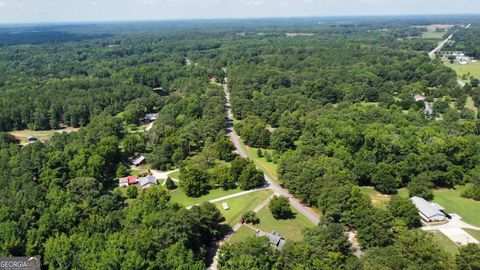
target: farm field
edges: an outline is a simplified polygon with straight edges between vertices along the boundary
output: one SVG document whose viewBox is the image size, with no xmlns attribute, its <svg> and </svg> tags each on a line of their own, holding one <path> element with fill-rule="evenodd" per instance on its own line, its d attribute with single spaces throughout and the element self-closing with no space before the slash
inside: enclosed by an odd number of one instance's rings
<svg viewBox="0 0 480 270">
<path fill-rule="evenodd" d="M 480 62 L 474 62 L 476 63 L 471 62 L 465 65 L 461 65 L 456 62 L 455 61 L 452 65 L 447 59 L 443 59 L 443 64 L 452 69 L 456 72 L 459 77 L 462 77 L 463 75 L 472 76 L 478 79 L 480 79 Z"/>
<path fill-rule="evenodd" d="M 260 223 L 253 226 L 265 232 L 269 233 L 275 231 L 281 234 L 284 238 L 288 240 L 299 241 L 303 239 L 303 229 L 315 226 L 309 220 L 293 208 L 292 209 L 295 214 L 295 218 L 286 220 L 278 220 L 273 217 L 268 206 L 266 206 L 258 212 L 256 216 L 260 219 Z"/>
<path fill-rule="evenodd" d="M 80 129 L 78 128 L 67 127 L 67 128 L 55 130 L 37 131 L 28 130 L 12 131 L 8 133 L 10 134 L 20 141 L 20 144 L 24 145 L 28 143 L 27 137 L 31 136 L 35 137 L 39 140 L 43 142 L 49 140 L 55 133 L 72 132 L 77 131 Z"/>
<path fill-rule="evenodd" d="M 233 198 L 215 203 L 215 204 L 225 218 L 227 224 L 233 227 L 240 219 L 243 214 L 254 209 L 262 202 L 272 195 L 273 192 L 270 190 L 261 190 L 256 192 L 250 193 L 239 197 Z M 230 210 L 224 210 L 222 206 L 222 202 L 227 202 Z"/>
<path fill-rule="evenodd" d="M 242 191 L 241 189 L 234 189 L 225 191 L 222 189 L 213 189 L 206 195 L 197 198 L 189 197 L 187 196 L 181 188 L 178 188 L 170 192 L 171 198 L 170 202 L 174 202 L 180 204 L 186 207 L 190 206 L 204 202 L 210 201 L 210 200 L 233 194 L 238 193 Z"/>
</svg>

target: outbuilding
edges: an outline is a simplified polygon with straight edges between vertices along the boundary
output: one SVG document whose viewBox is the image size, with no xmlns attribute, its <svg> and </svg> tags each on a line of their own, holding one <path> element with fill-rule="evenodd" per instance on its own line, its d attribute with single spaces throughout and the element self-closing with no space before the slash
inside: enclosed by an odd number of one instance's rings
<svg viewBox="0 0 480 270">
<path fill-rule="evenodd" d="M 146 163 L 146 159 L 144 155 L 140 156 L 132 160 L 131 163 L 135 166 L 140 166 Z"/>
<path fill-rule="evenodd" d="M 156 181 L 155 177 L 151 176 L 146 176 L 148 177 L 139 178 L 138 180 L 142 189 L 148 189 L 149 187 L 157 185 L 157 181 Z"/>
<path fill-rule="evenodd" d="M 419 197 L 412 197 L 411 200 L 418 210 L 418 212 L 422 219 L 427 222 L 436 222 L 445 221 L 446 219 L 447 218 L 443 207 L 436 203 L 430 203 L 424 199 Z"/>
</svg>

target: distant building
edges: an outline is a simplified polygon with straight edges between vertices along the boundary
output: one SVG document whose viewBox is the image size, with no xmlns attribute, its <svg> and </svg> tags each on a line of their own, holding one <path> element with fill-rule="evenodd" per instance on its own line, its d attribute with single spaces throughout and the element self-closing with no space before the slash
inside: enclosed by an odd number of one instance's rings
<svg viewBox="0 0 480 270">
<path fill-rule="evenodd" d="M 446 219 L 446 215 L 444 211 L 444 208 L 438 204 L 434 203 L 430 203 L 424 199 L 419 197 L 412 197 L 411 200 L 413 203 L 417 208 L 419 212 L 418 212 L 422 219 L 427 222 L 432 222 L 445 221 Z"/>
<path fill-rule="evenodd" d="M 157 113 L 151 113 L 149 114 L 145 114 L 147 115 L 143 118 L 147 121 L 153 121 L 157 120 L 159 114 Z"/>
<path fill-rule="evenodd" d="M 426 117 L 427 116 L 429 116 L 433 115 L 433 109 L 430 103 L 429 102 L 425 102 L 425 109 L 424 109 Z"/>
<path fill-rule="evenodd" d="M 38 139 L 36 137 L 32 136 L 28 136 L 27 139 L 29 143 L 38 141 Z"/>
<path fill-rule="evenodd" d="M 144 155 L 140 156 L 132 160 L 131 163 L 135 166 L 140 166 L 146 163 L 146 159 Z"/>
<path fill-rule="evenodd" d="M 466 57 L 462 57 L 458 58 L 458 63 L 461 65 L 465 65 L 469 63 L 469 59 Z"/>
<path fill-rule="evenodd" d="M 423 101 L 427 98 L 419 94 L 417 94 L 414 96 L 414 100 L 417 102 L 419 101 Z"/>
<path fill-rule="evenodd" d="M 139 182 L 142 189 L 148 189 L 149 187 L 157 185 L 157 181 L 156 181 L 155 177 L 151 176 L 146 176 L 148 177 L 139 178 L 138 181 Z"/>
<path fill-rule="evenodd" d="M 264 236 L 268 237 L 270 244 L 271 244 L 277 248 L 277 249 L 282 250 L 286 242 L 284 238 L 278 233 L 274 231 L 270 233 L 266 233 L 259 230 L 257 230 L 256 236 L 258 237 L 262 237 Z"/>
</svg>

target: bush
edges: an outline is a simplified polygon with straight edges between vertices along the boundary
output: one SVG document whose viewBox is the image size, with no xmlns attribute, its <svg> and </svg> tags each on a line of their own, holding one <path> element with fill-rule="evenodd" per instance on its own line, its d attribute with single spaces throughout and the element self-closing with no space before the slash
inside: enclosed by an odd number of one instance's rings
<svg viewBox="0 0 480 270">
<path fill-rule="evenodd" d="M 171 177 L 167 177 L 165 184 L 166 188 L 169 190 L 173 190 L 177 188 L 177 187 Z"/>
<path fill-rule="evenodd" d="M 269 205 L 269 208 L 272 214 L 275 219 L 289 219 L 294 218 L 294 213 L 292 212 L 288 198 L 283 196 L 274 196 L 271 201 Z"/>
<path fill-rule="evenodd" d="M 261 148 L 258 148 L 257 151 L 257 156 L 260 158 L 264 157 L 263 153 Z"/>
<path fill-rule="evenodd" d="M 130 173 L 130 171 L 128 167 L 123 164 L 119 164 L 121 165 L 118 165 L 116 172 L 116 177 L 119 178 L 125 177 L 129 175 Z"/>
<path fill-rule="evenodd" d="M 137 197 L 138 195 L 138 188 L 135 186 L 129 186 L 126 191 L 126 194 L 128 198 L 133 199 Z"/>
<path fill-rule="evenodd" d="M 257 217 L 255 212 L 251 211 L 250 211 L 246 213 L 242 216 L 244 223 L 251 224 L 255 225 L 256 224 L 260 223 L 260 221 L 258 217 Z"/>
</svg>

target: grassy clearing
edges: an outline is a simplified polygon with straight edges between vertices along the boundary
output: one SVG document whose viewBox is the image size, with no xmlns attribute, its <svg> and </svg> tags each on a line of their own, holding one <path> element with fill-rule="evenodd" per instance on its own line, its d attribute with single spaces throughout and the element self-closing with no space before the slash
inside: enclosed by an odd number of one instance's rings
<svg viewBox="0 0 480 270">
<path fill-rule="evenodd" d="M 363 193 L 369 196 L 373 205 L 374 206 L 378 208 L 385 209 L 386 209 L 386 205 L 387 203 L 390 199 L 390 195 L 386 195 L 381 193 L 377 191 L 372 187 L 361 187 L 362 193 Z"/>
<path fill-rule="evenodd" d="M 250 237 L 252 237 L 256 235 L 256 231 L 255 231 L 249 227 L 242 225 L 232 236 L 232 237 L 230 240 L 230 242 L 235 243 L 241 242 Z"/>
<path fill-rule="evenodd" d="M 458 252 L 458 246 L 441 232 L 431 232 L 431 233 L 433 237 L 433 241 L 437 243 L 440 246 L 448 253 L 452 255 L 456 255 Z"/>
<path fill-rule="evenodd" d="M 476 114 L 478 110 L 476 106 L 475 108 L 474 102 L 472 98 L 473 97 L 468 96 L 467 99 L 465 106 L 467 108 L 473 110 Z"/>
<path fill-rule="evenodd" d="M 480 241 L 480 231 L 475 230 L 471 229 L 463 229 L 472 236 L 479 241 Z"/>
<path fill-rule="evenodd" d="M 427 31 L 422 34 L 422 38 L 427 39 L 443 39 L 445 32 L 443 31 L 436 31 L 436 29 L 428 28 Z"/>
<path fill-rule="evenodd" d="M 215 204 L 225 218 L 227 224 L 233 227 L 240 219 L 243 214 L 254 209 L 262 202 L 272 195 L 273 192 L 270 190 L 261 190 L 256 192 L 250 193 L 243 196 L 238 197 L 215 203 Z M 222 206 L 222 202 L 227 202 L 230 210 L 224 210 Z"/>
<path fill-rule="evenodd" d="M 474 62 L 476 63 L 471 62 L 465 65 L 461 65 L 456 62 L 452 63 L 450 63 L 448 59 L 444 59 L 443 61 L 444 65 L 445 65 L 456 71 L 457 75 L 460 77 L 464 76 L 462 75 L 472 76 L 478 79 L 480 79 L 480 62 Z"/>
<path fill-rule="evenodd" d="M 474 201 L 474 200 L 461 197 L 461 193 L 465 190 L 467 186 L 456 186 L 456 189 L 442 189 L 434 190 L 434 201 L 438 203 L 444 207 L 448 213 L 455 213 L 461 216 L 465 222 L 476 226 L 480 226 L 480 201 Z"/>
<path fill-rule="evenodd" d="M 177 189 L 170 192 L 171 198 L 170 202 L 171 201 L 182 205 L 186 207 L 212 200 L 218 198 L 230 195 L 241 192 L 243 190 L 237 189 L 239 188 L 225 191 L 222 189 L 216 189 L 210 190 L 209 194 L 202 196 L 198 198 L 188 197 L 181 188 L 177 188 Z"/>
<path fill-rule="evenodd" d="M 280 184 L 282 184 L 281 183 L 278 178 L 277 169 L 278 165 L 272 162 L 268 162 L 265 157 L 259 158 L 256 153 L 257 153 L 258 148 L 254 148 L 249 146 L 244 143 L 242 139 L 240 139 L 241 146 L 242 148 L 245 152 L 250 160 L 252 160 L 255 164 L 257 166 L 268 176 L 274 181 Z M 269 151 L 271 155 L 272 154 L 272 150 L 266 150 Z"/>
<path fill-rule="evenodd" d="M 181 175 L 180 171 L 178 171 L 173 173 L 172 173 L 167 176 L 169 176 L 174 179 L 180 179 L 180 173 Z"/>
<path fill-rule="evenodd" d="M 28 143 L 27 137 L 31 136 L 35 137 L 39 140 L 43 142 L 47 141 L 48 140 L 56 133 L 71 132 L 77 131 L 80 129 L 78 128 L 67 127 L 67 128 L 55 130 L 37 131 L 28 130 L 12 131 L 8 133 L 10 134 L 20 141 L 20 144 L 24 145 Z"/>
<path fill-rule="evenodd" d="M 308 219 L 293 208 L 292 209 L 295 214 L 296 214 L 294 219 L 284 220 L 276 220 L 272 215 L 267 205 L 257 213 L 257 217 L 260 219 L 260 223 L 254 226 L 257 228 L 265 232 L 270 232 L 275 231 L 279 233 L 284 237 L 289 240 L 296 241 L 301 241 L 303 238 L 303 230 L 314 226 Z"/>
</svg>

